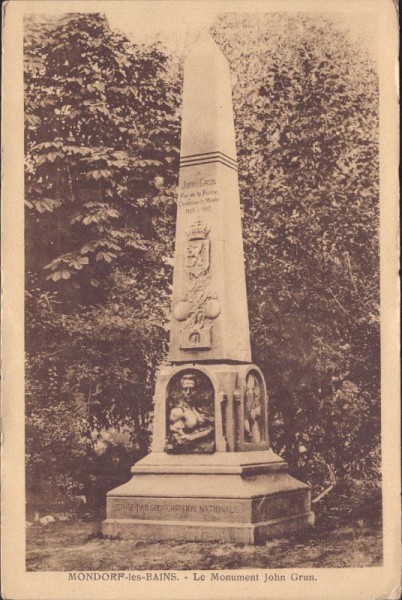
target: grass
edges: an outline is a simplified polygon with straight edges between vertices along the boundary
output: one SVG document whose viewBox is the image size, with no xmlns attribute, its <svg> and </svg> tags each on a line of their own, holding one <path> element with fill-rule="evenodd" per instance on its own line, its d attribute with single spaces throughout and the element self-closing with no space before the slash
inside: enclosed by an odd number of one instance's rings
<svg viewBox="0 0 402 600">
<path fill-rule="evenodd" d="M 127 540 L 104 538 L 101 532 L 101 520 L 76 519 L 67 521 L 56 521 L 45 526 L 35 523 L 27 531 L 27 542 L 26 565 L 28 571 L 157 570 L 214 570 L 250 568 L 292 568 L 359 567 L 382 566 L 382 529 L 375 527 L 341 527 L 332 531 L 315 529 L 287 538 L 271 540 L 263 546 L 249 546 L 238 544 L 203 542 L 147 542 L 140 540 Z"/>
</svg>

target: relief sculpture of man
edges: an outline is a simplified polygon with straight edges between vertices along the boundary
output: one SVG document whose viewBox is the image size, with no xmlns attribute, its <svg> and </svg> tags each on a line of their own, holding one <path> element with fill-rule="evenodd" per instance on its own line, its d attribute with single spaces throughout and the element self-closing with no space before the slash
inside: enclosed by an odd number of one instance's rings
<svg viewBox="0 0 402 600">
<path fill-rule="evenodd" d="M 261 428 L 260 424 L 262 415 L 261 398 L 261 388 L 259 382 L 251 372 L 246 380 L 245 401 L 245 416 L 244 420 L 245 436 L 245 441 L 259 444 L 261 441 Z"/>
<path fill-rule="evenodd" d="M 211 395 L 199 385 L 198 378 L 192 374 L 184 374 L 171 392 L 170 409 L 168 415 L 168 422 L 167 451 L 180 453 L 187 452 L 212 452 L 214 448 L 214 415 L 213 406 L 208 406 L 206 399 Z"/>
</svg>

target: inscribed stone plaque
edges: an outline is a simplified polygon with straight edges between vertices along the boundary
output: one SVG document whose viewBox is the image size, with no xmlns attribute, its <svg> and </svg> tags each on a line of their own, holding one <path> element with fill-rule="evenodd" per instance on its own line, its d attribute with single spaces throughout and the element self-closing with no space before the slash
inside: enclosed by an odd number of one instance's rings
<svg viewBox="0 0 402 600">
<path fill-rule="evenodd" d="M 176 520 L 184 521 L 243 522 L 249 522 L 251 515 L 251 501 L 240 499 L 191 498 L 108 498 L 108 514 L 109 518 L 171 521 Z"/>
</svg>

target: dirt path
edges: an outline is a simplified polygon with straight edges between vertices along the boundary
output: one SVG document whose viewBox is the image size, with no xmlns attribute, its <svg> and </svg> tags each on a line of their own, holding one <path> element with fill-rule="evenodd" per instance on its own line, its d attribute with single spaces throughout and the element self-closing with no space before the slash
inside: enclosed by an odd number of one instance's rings
<svg viewBox="0 0 402 600">
<path fill-rule="evenodd" d="M 313 531 L 289 538 L 269 541 L 266 545 L 257 547 L 223 543 L 179 543 L 175 542 L 153 543 L 129 540 L 118 540 L 103 538 L 100 531 L 100 522 L 75 521 L 52 523 L 46 526 L 34 525 L 27 531 L 27 548 L 26 563 L 28 571 L 152 570 L 217 569 L 266 568 L 357 567 L 378 566 L 382 565 L 382 533 L 380 529 L 362 529 L 343 528 L 328 532 Z"/>
</svg>

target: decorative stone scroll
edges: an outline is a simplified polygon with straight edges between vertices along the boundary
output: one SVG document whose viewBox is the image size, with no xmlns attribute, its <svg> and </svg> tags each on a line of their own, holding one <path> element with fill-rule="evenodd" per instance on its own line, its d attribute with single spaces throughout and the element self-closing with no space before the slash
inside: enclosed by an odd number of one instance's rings
<svg viewBox="0 0 402 600">
<path fill-rule="evenodd" d="M 211 262 L 211 242 L 209 238 L 210 227 L 198 219 L 187 232 L 184 251 L 184 264 L 186 292 L 182 300 L 178 302 L 174 308 L 173 314 L 176 319 L 183 322 L 183 326 L 181 330 L 181 337 L 180 348 L 184 350 L 205 349 L 211 348 L 212 342 L 212 331 L 211 320 L 217 318 L 220 313 L 220 305 L 215 294 L 210 288 L 211 278 L 210 268 Z"/>
<path fill-rule="evenodd" d="M 213 385 L 207 376 L 199 371 L 189 369 L 179 373 L 170 381 L 167 392 L 166 413 L 166 452 L 179 454 L 206 453 L 211 453 L 215 451 L 215 414 L 214 391 Z"/>
</svg>

